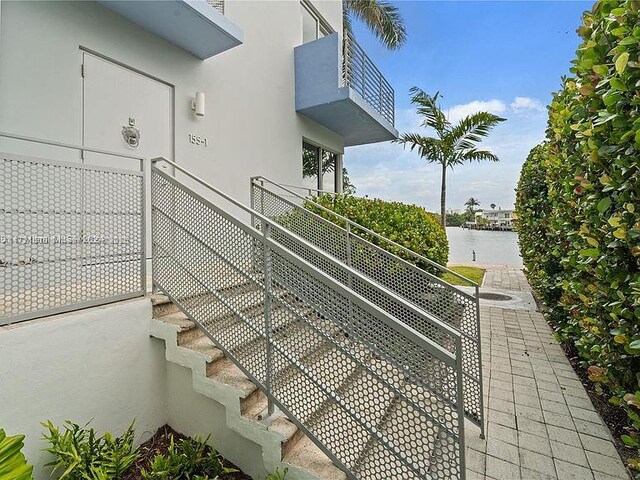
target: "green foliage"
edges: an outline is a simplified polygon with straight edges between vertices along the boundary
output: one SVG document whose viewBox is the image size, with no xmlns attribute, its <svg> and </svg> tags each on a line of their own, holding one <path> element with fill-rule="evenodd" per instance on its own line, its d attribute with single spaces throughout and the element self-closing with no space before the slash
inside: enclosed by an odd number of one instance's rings
<svg viewBox="0 0 640 480">
<path fill-rule="evenodd" d="M 453 271 L 481 286 L 486 270 L 481 268 L 468 266 L 448 266 L 449 270 Z M 471 286 L 472 284 L 451 273 L 445 273 L 440 277 L 451 285 Z"/>
<path fill-rule="evenodd" d="M 561 282 L 563 269 L 560 261 L 563 255 L 564 249 L 556 231 L 550 228 L 554 208 L 549 197 L 546 179 L 546 170 L 544 164 L 548 156 L 548 144 L 544 143 L 533 148 L 523 165 L 516 192 L 516 212 L 517 218 L 516 225 L 519 237 L 520 252 L 527 272 L 527 277 L 532 287 L 545 304 L 555 307 L 548 310 L 559 322 L 566 317 L 566 312 L 558 305 L 562 294 Z"/>
<path fill-rule="evenodd" d="M 470 222 L 474 220 L 474 215 L 466 210 L 465 212 L 461 213 L 446 213 L 446 226 L 455 227 L 459 227 L 463 226 L 466 222 Z"/>
<path fill-rule="evenodd" d="M 24 435 L 7 436 L 4 430 L 0 428 L 0 480 L 32 480 L 32 475 L 33 467 L 27 464 L 25 456 L 22 452 Z"/>
<path fill-rule="evenodd" d="M 238 471 L 224 466 L 222 457 L 212 448 L 208 446 L 209 437 L 204 439 L 197 438 L 193 439 L 189 438 L 181 439 L 175 442 L 172 434 L 167 454 L 157 454 L 152 461 L 149 469 L 141 469 L 141 475 L 144 480 L 216 480 L 221 475 Z"/>
<path fill-rule="evenodd" d="M 340 196 L 324 195 L 307 202 L 305 206 L 312 211 L 335 223 L 339 223 L 335 218 L 315 206 L 315 202 L 393 241 L 442 265 L 447 265 L 449 247 L 445 231 L 439 224 L 439 218 L 419 206 L 387 201 L 349 196 Z M 415 264 L 415 258 L 408 254 L 400 248 L 394 247 L 372 235 L 368 235 L 362 232 L 357 232 L 360 236 L 385 249 Z M 422 268 L 433 270 L 428 264 L 419 264 Z"/>
<path fill-rule="evenodd" d="M 46 450 L 56 458 L 45 466 L 53 466 L 52 474 L 60 473 L 59 479 L 76 480 L 116 480 L 122 477 L 138 457 L 138 451 L 133 447 L 134 435 L 133 422 L 121 437 L 115 437 L 107 432 L 102 436 L 98 436 L 93 428 L 81 427 L 70 421 L 65 422 L 63 432 L 49 421 L 42 424 L 46 430 L 43 438 L 51 444 Z"/>
<path fill-rule="evenodd" d="M 525 171 L 519 189 L 519 232 L 521 245 L 532 283 L 547 303 L 558 334 L 577 347 L 589 375 L 600 391 L 605 390 L 611 395 L 611 403 L 626 408 L 632 428 L 622 441 L 635 448 L 640 444 L 640 338 L 640 106 L 637 90 L 640 82 L 640 14 L 638 1 L 598 1 L 593 10 L 584 14 L 583 24 L 578 31 L 583 40 L 572 68 L 573 77 L 564 79 L 562 90 L 555 94 L 549 110 L 548 145 L 531 154 L 539 159 L 531 162 L 529 173 L 537 175 L 537 180 L 525 180 Z M 536 219 L 536 208 L 547 220 Z M 536 194 L 534 181 L 543 186 Z M 640 462 L 636 459 L 629 463 L 637 468 Z"/>
<path fill-rule="evenodd" d="M 396 6 L 384 0 L 343 0 L 343 27 L 346 35 L 353 35 L 351 18 L 354 18 L 362 21 L 384 46 L 391 50 L 399 49 L 406 41 L 407 35 L 403 19 Z"/>
<path fill-rule="evenodd" d="M 285 468 L 281 474 L 280 469 L 276 469 L 275 473 L 268 474 L 265 478 L 264 480 L 285 480 L 285 478 L 288 472 L 288 468 Z"/>
</svg>

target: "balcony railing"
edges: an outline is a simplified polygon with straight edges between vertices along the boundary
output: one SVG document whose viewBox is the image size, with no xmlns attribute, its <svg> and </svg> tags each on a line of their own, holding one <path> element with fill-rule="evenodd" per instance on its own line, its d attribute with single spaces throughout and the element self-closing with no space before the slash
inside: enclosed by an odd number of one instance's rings
<svg viewBox="0 0 640 480">
<path fill-rule="evenodd" d="M 362 48 L 349 33 L 345 32 L 343 48 L 343 80 L 344 86 L 349 86 L 362 96 L 364 100 L 394 126 L 394 90 Z"/>
</svg>

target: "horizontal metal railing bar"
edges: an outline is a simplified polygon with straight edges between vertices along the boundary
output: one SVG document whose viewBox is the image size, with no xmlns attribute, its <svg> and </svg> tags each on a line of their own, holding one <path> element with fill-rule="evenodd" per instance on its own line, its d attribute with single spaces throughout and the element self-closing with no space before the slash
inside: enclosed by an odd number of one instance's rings
<svg viewBox="0 0 640 480">
<path fill-rule="evenodd" d="M 376 74 L 382 79 L 383 83 L 387 85 L 389 89 L 393 92 L 393 88 L 380 71 L 375 64 L 364 50 L 355 40 L 348 32 L 345 36 L 347 43 L 347 47 L 350 52 L 358 52 L 363 58 L 364 63 L 368 63 L 375 71 Z"/>
<path fill-rule="evenodd" d="M 328 341 L 332 343 L 337 350 L 344 354 L 379 381 L 392 390 L 396 395 L 403 395 L 399 390 L 356 357 L 349 351 L 343 347 L 331 341 L 331 339 L 317 327 L 308 322 L 306 318 L 298 313 L 292 306 L 287 304 L 280 298 L 274 297 L 275 301 L 301 321 L 305 322 L 309 327 Z M 216 252 L 192 231 L 186 227 L 178 223 L 170 217 L 161 209 L 156 206 L 154 209 L 164 217 L 168 221 L 179 228 L 198 242 L 202 247 L 246 278 L 248 279 L 258 287 L 263 288 L 263 284 L 222 256 Z M 423 382 L 423 379 L 415 378 L 416 384 L 432 391 L 435 396 L 440 400 L 451 405 L 456 405 L 452 400 L 442 395 L 434 385 Z M 390 359 L 384 352 L 380 352 L 386 359 L 405 375 L 410 376 L 415 376 L 400 364 Z M 446 430 L 452 431 L 436 419 L 424 412 L 423 416 L 436 423 Z M 197 282 L 208 290 L 213 289 L 190 274 Z M 419 410 L 421 408 L 410 399 L 406 399 L 413 407 Z M 317 311 L 326 318 L 329 317 L 324 313 Z M 177 260 L 172 259 L 175 263 L 180 264 Z M 166 251 L 165 247 L 160 246 L 161 249 Z"/>
<path fill-rule="evenodd" d="M 421 475 L 420 471 L 397 447 L 394 442 L 389 440 L 383 435 L 369 426 L 367 420 L 356 411 L 348 407 L 337 392 L 321 380 L 312 372 L 285 351 L 275 340 L 271 345 L 292 365 L 298 369 L 308 379 L 354 420 L 368 433 L 379 441 L 416 474 Z M 244 314 L 236 309 L 222 296 L 218 294 L 215 288 L 208 287 L 179 262 L 173 258 L 170 259 L 182 269 L 182 270 L 207 291 L 211 292 L 226 307 L 244 322 L 244 324 L 262 339 L 268 340 L 267 334 L 262 332 L 249 321 Z M 189 315 L 203 330 L 212 341 L 228 356 L 233 359 L 236 365 L 240 366 L 243 364 L 234 355 L 219 342 L 215 340 L 215 336 L 208 333 L 206 326 L 201 324 L 198 320 Z M 258 386 L 263 383 L 247 370 L 243 369 L 245 374 Z M 362 362 L 353 360 L 362 367 Z"/>
<path fill-rule="evenodd" d="M 23 267 L 37 265 L 58 263 L 83 261 L 88 258 L 92 260 L 97 258 L 110 259 L 114 259 L 118 257 L 131 256 L 139 257 L 140 252 L 133 252 L 131 253 L 121 254 L 103 255 L 87 257 L 65 257 L 47 260 L 35 261 L 36 262 L 14 263 L 8 263 L 0 264 L 0 268 Z M 129 263 L 136 261 L 139 261 L 139 258 L 134 258 L 130 260 L 123 260 L 111 261 L 107 260 L 101 261 L 94 261 L 82 264 L 82 267 L 108 264 Z"/>
<path fill-rule="evenodd" d="M 374 231 L 355 222 L 317 203 L 313 204 L 323 211 L 377 238 L 398 248 L 420 260 L 424 261 L 430 265 L 446 273 L 450 273 L 458 278 L 471 284 L 471 286 L 478 286 L 477 283 L 427 258 L 383 236 Z M 305 201 L 309 201 L 309 199 L 289 189 L 296 188 L 301 190 L 322 192 L 324 194 L 338 195 L 337 193 L 328 191 L 320 190 L 314 188 L 287 184 L 280 184 L 263 175 L 251 177 L 251 181 L 260 179 L 282 189 L 295 197 Z M 459 289 L 438 277 L 431 276 L 435 278 L 466 296 L 475 297 Z M 319 216 L 323 221 L 329 221 Z"/>
<path fill-rule="evenodd" d="M 138 160 L 143 160 L 146 158 L 144 157 L 132 155 L 101 149 L 61 142 L 43 139 L 0 131 L 0 137 L 10 138 L 29 142 L 49 145 L 58 147 L 107 155 Z"/>
<path fill-rule="evenodd" d="M 394 97 L 394 92 L 393 88 L 367 54 L 348 32 L 344 37 L 342 76 L 344 85 L 350 87 L 359 94 L 382 116 L 388 121 L 393 124 L 395 120 Z"/>
<path fill-rule="evenodd" d="M 383 311 L 378 307 L 328 275 L 318 270 L 306 261 L 269 238 L 266 243 L 272 249 L 287 257 L 294 258 L 300 263 L 300 267 L 313 276 L 322 276 L 322 281 L 352 300 L 362 309 L 375 316 L 383 319 L 385 324 L 405 336 L 428 349 L 431 354 L 444 361 L 455 363 L 455 357 L 448 351 L 430 339 L 414 329 Z M 305 240 L 288 231 L 258 212 L 253 210 L 199 178 L 187 170 L 173 162 L 163 158 L 159 158 L 152 161 L 165 161 L 176 169 L 236 206 L 274 228 L 288 235 L 321 257 L 329 261 L 335 260 Z M 191 191 L 189 193 L 245 232 L 257 239 L 262 240 L 263 236 L 253 228 L 240 221 L 195 192 Z M 180 181 L 153 166 L 152 170 L 170 182 L 180 186 Z M 366 283 L 371 283 L 358 272 L 345 266 L 352 275 Z M 453 330 L 452 335 L 460 337 L 459 332 Z M 451 328 L 441 321 L 443 328 Z"/>
<path fill-rule="evenodd" d="M 57 210 L 49 211 L 33 209 L 9 209 L 1 208 L 0 213 L 7 214 L 32 215 L 95 215 L 99 216 L 108 215 L 133 216 L 140 215 L 140 211 L 135 212 L 133 211 L 111 211 L 81 210 Z"/>
<path fill-rule="evenodd" d="M 142 297 L 146 294 L 146 290 L 142 289 L 137 291 L 93 300 L 85 301 L 68 305 L 30 312 L 20 314 L 9 317 L 0 317 L 0 325 L 8 325 L 38 318 L 72 312 L 84 309 L 122 301 Z"/>
</svg>

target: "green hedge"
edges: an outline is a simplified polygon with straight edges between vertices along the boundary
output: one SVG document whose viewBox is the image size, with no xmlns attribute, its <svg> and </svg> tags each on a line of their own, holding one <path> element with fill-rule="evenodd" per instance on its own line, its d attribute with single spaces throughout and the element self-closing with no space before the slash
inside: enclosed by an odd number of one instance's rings
<svg viewBox="0 0 640 480">
<path fill-rule="evenodd" d="M 448 260 L 449 246 L 446 234 L 439 222 L 439 217 L 416 205 L 411 205 L 398 202 L 389 202 L 378 199 L 371 199 L 346 195 L 339 196 L 323 195 L 313 200 L 326 208 L 334 211 L 367 228 L 441 265 L 446 266 Z M 401 249 L 392 247 L 371 235 L 367 236 L 361 235 L 373 243 L 413 263 L 418 263 L 422 268 L 433 270 L 427 263 L 423 265 Z M 334 221 L 332 216 L 318 208 L 310 201 L 306 205 L 310 210 L 314 211 L 329 220 Z"/>
<path fill-rule="evenodd" d="M 611 402 L 625 408 L 635 429 L 622 439 L 629 445 L 638 446 L 640 422 L 640 232 L 640 18 L 638 2 L 600 1 L 583 18 L 584 23 L 578 31 L 583 41 L 577 52 L 571 78 L 563 79 L 563 87 L 554 97 L 549 110 L 548 145 L 530 156 L 538 159 L 525 165 L 518 193 L 520 212 L 524 213 L 519 222 L 520 240 L 532 283 L 546 301 L 558 333 L 578 349 L 590 378 L 611 395 Z M 541 221 L 532 213 L 537 203 L 548 216 L 548 220 Z M 530 183 L 543 180 L 547 188 L 540 188 L 537 197 Z M 557 261 L 558 271 L 549 274 L 549 266 Z M 528 173 L 535 173 L 535 180 L 524 179 Z M 637 468 L 640 463 L 634 458 L 629 465 Z"/>
<path fill-rule="evenodd" d="M 544 143 L 532 149 L 522 168 L 516 191 L 516 202 L 517 228 L 519 236 L 519 247 L 529 282 L 545 304 L 558 306 L 559 301 L 562 294 L 561 281 L 562 266 L 560 261 L 563 251 L 555 231 L 550 229 L 551 218 L 553 211 L 552 203 L 549 197 L 544 163 L 548 155 L 548 145 Z M 554 318 L 562 319 L 566 316 L 564 311 L 556 309 L 552 311 Z"/>
</svg>

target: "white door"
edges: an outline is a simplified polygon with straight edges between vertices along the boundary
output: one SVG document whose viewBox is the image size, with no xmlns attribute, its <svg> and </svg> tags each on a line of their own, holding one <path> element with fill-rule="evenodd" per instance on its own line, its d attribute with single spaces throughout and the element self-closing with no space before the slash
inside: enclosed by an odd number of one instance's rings
<svg viewBox="0 0 640 480">
<path fill-rule="evenodd" d="M 143 157 L 148 160 L 157 157 L 173 158 L 173 87 L 164 83 L 93 55 L 84 52 L 83 57 L 83 142 L 84 146 Z M 88 164 L 133 170 L 139 169 L 140 165 L 136 160 L 110 156 L 88 152 L 84 152 L 84 162 Z M 151 251 L 150 214 L 148 212 L 146 230 L 146 255 L 149 260 Z M 147 213 L 150 205 L 149 164 L 147 160 L 146 187 Z"/>
</svg>

